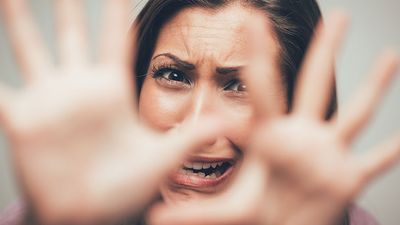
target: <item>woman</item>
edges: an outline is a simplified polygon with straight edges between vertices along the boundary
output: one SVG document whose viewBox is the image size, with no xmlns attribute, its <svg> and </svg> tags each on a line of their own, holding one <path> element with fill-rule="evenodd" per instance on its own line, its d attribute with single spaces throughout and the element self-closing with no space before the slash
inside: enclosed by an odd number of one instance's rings
<svg viewBox="0 0 400 225">
<path fill-rule="evenodd" d="M 168 180 L 161 185 L 160 191 L 163 201 L 178 208 L 161 206 L 152 209 L 149 218 L 155 223 L 200 223 L 231 224 L 235 223 L 286 224 L 329 224 L 341 216 L 342 211 L 368 181 L 393 163 L 398 154 L 398 138 L 393 141 L 387 152 L 376 157 L 370 155 L 354 159 L 344 151 L 364 123 L 394 71 L 398 60 L 392 55 L 385 56 L 373 76 L 378 82 L 367 84 L 372 88 L 371 97 L 363 95 L 357 101 L 358 117 L 351 111 L 327 123 L 323 118 L 330 119 L 336 105 L 332 99 L 330 110 L 325 114 L 325 107 L 331 95 L 333 59 L 343 33 L 343 28 L 346 22 L 341 15 L 336 15 L 326 22 L 325 28 L 321 25 L 301 70 L 300 65 L 320 15 L 317 4 L 313 1 L 295 2 L 287 1 L 150 1 L 139 17 L 137 66 L 139 98 L 138 116 L 144 124 L 138 124 L 135 111 L 127 54 L 124 33 L 127 3 L 109 1 L 105 24 L 106 32 L 101 46 L 100 61 L 96 66 L 90 65 L 82 50 L 86 47 L 76 1 L 57 1 L 59 21 L 62 65 L 55 71 L 64 75 L 57 77 L 45 75 L 54 71 L 29 24 L 30 20 L 14 21 L 15 16 L 26 16 L 26 9 L 20 8 L 23 1 L 2 1 L 21 64 L 28 77 L 28 88 L 11 103 L 5 98 L 3 106 L 4 122 L 14 146 L 15 161 L 26 197 L 36 215 L 45 223 L 105 222 L 103 219 L 119 218 L 129 212 L 138 213 L 148 204 L 160 181 L 170 170 L 180 164 L 178 171 L 170 173 Z M 200 220 L 190 208 L 184 216 L 176 214 L 174 210 L 183 210 L 181 205 L 207 210 L 207 217 Z M 235 196 L 247 200 L 244 209 L 238 212 L 236 207 L 219 207 L 227 201 L 238 207 Z M 223 123 L 214 127 L 215 119 L 204 123 L 202 117 L 212 114 L 216 119 L 223 117 Z M 31 107 L 38 99 L 41 107 L 32 112 Z M 333 177 L 341 177 L 344 181 L 338 184 Z M 300 78 L 295 93 L 296 73 Z M 191 152 L 182 163 L 184 152 Z M 314 90 L 321 96 L 315 97 Z"/>
</svg>

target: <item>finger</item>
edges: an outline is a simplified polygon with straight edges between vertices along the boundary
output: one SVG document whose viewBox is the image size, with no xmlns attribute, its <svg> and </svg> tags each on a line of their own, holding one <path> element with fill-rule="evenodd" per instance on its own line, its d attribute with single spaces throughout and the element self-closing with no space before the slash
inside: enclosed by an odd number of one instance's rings
<svg viewBox="0 0 400 225">
<path fill-rule="evenodd" d="M 132 53 L 132 49 L 128 49 L 128 38 L 129 18 L 130 0 L 107 0 L 105 9 L 106 9 L 104 22 L 102 39 L 100 49 L 100 60 L 104 63 L 118 65 L 128 66 L 130 62 Z"/>
<path fill-rule="evenodd" d="M 366 182 L 368 182 L 377 177 L 392 167 L 399 162 L 400 158 L 400 134 L 398 134 L 382 144 L 362 158 L 361 159 L 361 170 L 364 171 L 364 175 Z"/>
<path fill-rule="evenodd" d="M 370 119 L 387 88 L 394 76 L 399 64 L 399 59 L 397 55 L 391 52 L 386 52 L 380 59 L 369 77 L 367 81 L 350 101 L 344 109 L 337 119 L 336 128 L 338 135 L 347 143 L 351 142 L 367 123 L 369 119 Z"/>
<path fill-rule="evenodd" d="M 135 94 L 137 93 L 136 90 L 137 86 L 136 85 L 136 67 L 131 65 L 136 65 L 137 55 L 137 34 L 137 30 L 138 28 L 136 24 L 133 24 L 129 30 L 127 36 L 128 43 L 126 48 L 128 52 L 125 53 L 126 56 L 127 68 L 126 78 L 128 82 L 127 82 L 130 86 L 129 88 L 133 94 L 134 95 L 135 95 L 133 100 L 131 101 L 136 102 L 137 98 Z"/>
<path fill-rule="evenodd" d="M 274 118 L 285 113 L 285 94 L 283 94 L 284 86 L 282 77 L 279 71 L 279 61 L 277 44 L 273 37 L 269 35 L 272 31 L 271 25 L 265 22 L 265 18 L 252 19 L 249 25 L 250 49 L 250 62 L 244 71 L 243 78 L 249 87 L 249 91 L 255 111 L 255 115 L 258 117 L 267 118 Z"/>
<path fill-rule="evenodd" d="M 226 122 L 222 121 L 216 116 L 203 116 L 202 118 L 196 121 L 191 121 L 184 123 L 172 130 L 166 135 L 164 136 L 165 146 L 169 149 L 174 149 L 174 152 L 168 151 L 170 152 L 163 151 L 157 154 L 158 156 L 163 158 L 163 164 L 167 166 L 168 157 L 171 161 L 169 166 L 176 166 L 177 164 L 182 162 L 184 158 L 192 153 L 210 145 L 210 143 L 214 143 L 217 139 L 217 138 L 222 136 L 227 130 L 231 129 L 231 125 Z"/>
<path fill-rule="evenodd" d="M 325 26 L 321 22 L 318 27 L 316 34 L 311 44 L 310 49 L 306 55 L 304 63 L 300 71 L 299 78 L 299 82 L 295 91 L 294 112 L 313 118 L 324 119 L 326 108 L 331 96 L 333 86 L 334 76 L 335 56 L 342 42 L 347 26 L 348 20 L 346 16 L 341 13 L 333 13 L 327 18 Z"/>
<path fill-rule="evenodd" d="M 88 61 L 88 47 L 87 38 L 83 15 L 82 10 L 82 0 L 56 0 L 55 3 L 57 19 L 58 36 L 60 51 L 60 58 L 63 65 L 67 67 L 76 66 L 80 66 Z"/>
<path fill-rule="evenodd" d="M 150 209 L 147 215 L 149 224 L 154 225 L 170 224 L 179 225 L 232 225 L 255 224 L 258 219 L 264 190 L 265 192 L 265 180 L 266 176 L 264 167 L 260 161 L 256 159 L 245 162 L 236 180 L 227 192 L 216 197 L 201 201 L 197 201 L 193 203 L 184 203 L 180 205 L 169 206 L 163 203 L 156 205 Z"/>
<path fill-rule="evenodd" d="M 15 93 L 12 92 L 15 90 L 13 90 L 7 86 L 1 83 L 0 84 L 0 123 L 2 127 L 5 131 L 8 131 L 12 128 L 8 126 L 10 125 L 9 116 L 13 114 L 11 106 L 12 102 L 16 99 L 13 98 Z"/>
<path fill-rule="evenodd" d="M 0 121 L 4 122 L 4 114 L 8 106 L 12 100 L 11 100 L 13 95 L 12 94 L 12 90 L 8 87 L 1 83 L 0 84 Z"/>
<path fill-rule="evenodd" d="M 34 24 L 26 3 L 24 0 L 0 0 L 0 8 L 4 16 L 9 35 L 10 40 L 22 73 L 23 77 L 26 82 L 34 82 L 42 77 L 45 71 L 51 64 L 50 55 L 42 40 L 38 31 Z"/>
</svg>

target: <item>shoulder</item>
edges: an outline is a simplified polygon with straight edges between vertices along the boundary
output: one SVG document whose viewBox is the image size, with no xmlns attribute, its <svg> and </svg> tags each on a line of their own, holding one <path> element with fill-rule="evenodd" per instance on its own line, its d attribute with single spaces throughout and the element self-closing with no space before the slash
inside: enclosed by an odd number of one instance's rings
<svg viewBox="0 0 400 225">
<path fill-rule="evenodd" d="M 375 218 L 369 213 L 365 210 L 355 205 L 354 205 L 350 207 L 349 211 L 350 225 L 379 225 L 379 224 Z"/>
<path fill-rule="evenodd" d="M 22 201 L 18 201 L 7 207 L 4 211 L 0 212 L 0 225 L 23 225 L 26 217 L 26 207 L 23 203 Z"/>
</svg>

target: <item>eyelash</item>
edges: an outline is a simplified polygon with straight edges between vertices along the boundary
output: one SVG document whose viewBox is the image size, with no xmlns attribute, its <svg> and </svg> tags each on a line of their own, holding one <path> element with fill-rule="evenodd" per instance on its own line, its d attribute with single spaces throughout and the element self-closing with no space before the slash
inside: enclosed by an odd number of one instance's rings
<svg viewBox="0 0 400 225">
<path fill-rule="evenodd" d="M 241 87 L 239 86 L 243 85 L 245 89 L 246 87 L 243 83 L 242 85 L 242 81 L 239 79 L 234 79 L 230 81 L 225 85 L 224 90 L 229 90 L 226 88 L 229 88 L 231 86 L 236 86 Z M 229 91 L 230 91 L 241 94 L 244 92 L 246 92 L 246 90 L 242 91 L 240 90 L 236 90 L 236 87 L 235 90 L 230 89 Z"/>
<path fill-rule="evenodd" d="M 153 65 L 152 70 L 152 77 L 160 82 L 166 82 L 167 85 L 174 87 L 187 87 L 191 85 L 192 85 L 192 81 L 181 71 L 177 69 L 174 65 L 170 64 L 162 64 L 158 65 Z M 226 84 L 223 88 L 224 92 L 225 91 L 233 92 L 236 95 L 242 95 L 246 93 L 246 90 L 243 91 L 234 89 L 227 89 L 232 86 L 242 85 L 245 87 L 242 83 L 240 79 L 235 78 L 226 83 Z M 164 76 L 165 74 L 169 75 L 172 73 L 176 74 L 180 76 L 185 80 L 183 81 L 179 81 L 170 79 Z"/>
<path fill-rule="evenodd" d="M 191 80 L 181 71 L 177 69 L 174 65 L 168 64 L 163 64 L 159 65 L 153 65 L 152 72 L 152 74 L 153 78 L 159 81 L 168 82 L 165 84 L 175 86 L 177 87 L 185 85 L 185 87 L 186 87 L 192 84 Z M 171 75 L 172 73 L 177 75 L 181 77 L 184 81 L 179 81 L 170 79 L 164 75 Z"/>
</svg>

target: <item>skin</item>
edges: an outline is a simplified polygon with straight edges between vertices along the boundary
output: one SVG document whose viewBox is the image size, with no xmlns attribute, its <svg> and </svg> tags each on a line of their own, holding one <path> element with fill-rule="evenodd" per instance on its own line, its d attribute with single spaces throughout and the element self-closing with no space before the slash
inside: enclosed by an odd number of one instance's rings
<svg viewBox="0 0 400 225">
<path fill-rule="evenodd" d="M 281 85 L 277 80 L 275 41 L 265 17 L 252 10 L 231 6 L 217 13 L 205 10 L 194 10 L 183 25 L 171 23 L 171 34 L 179 37 L 189 50 L 183 49 L 166 36 L 162 39 L 176 48 L 171 48 L 161 43 L 157 45 L 156 52 L 170 51 L 197 65 L 199 69 L 192 77 L 196 84 L 190 88 L 171 90 L 150 77 L 146 79 L 138 115 L 135 102 L 134 87 L 130 67 L 132 48 L 125 37 L 128 18 L 129 1 L 107 0 L 103 38 L 99 50 L 99 62 L 91 62 L 85 49 L 88 45 L 78 0 L 55 0 L 61 64 L 54 65 L 28 11 L 25 0 L 0 0 L 2 13 L 24 81 L 24 86 L 17 90 L 2 86 L 0 90 L 0 121 L 9 140 L 15 167 L 23 195 L 40 224 L 101 224 L 116 221 L 130 214 L 137 214 L 147 207 L 168 174 L 194 155 L 230 154 L 236 156 L 236 145 L 243 153 L 243 164 L 235 179 L 220 193 L 181 189 L 171 192 L 169 181 L 161 188 L 167 203 L 182 199 L 183 194 L 198 201 L 184 201 L 175 205 L 162 203 L 151 207 L 149 214 L 150 222 L 156 224 L 224 224 L 331 225 L 348 202 L 353 200 L 366 184 L 396 163 L 400 155 L 400 138 L 396 136 L 366 155 L 354 156 L 349 153 L 351 142 L 366 124 L 391 80 L 398 64 L 398 57 L 391 53 L 384 54 L 365 83 L 342 113 L 330 121 L 323 121 L 323 112 L 329 98 L 334 57 L 342 39 L 347 21 L 342 14 L 334 14 L 324 26 L 320 25 L 299 75 L 293 111 L 286 115 Z M 229 90 L 222 90 L 222 82 L 215 73 L 215 66 L 238 66 L 247 65 L 242 79 L 248 86 L 248 101 Z M 237 32 L 245 25 L 235 18 L 229 17 L 225 11 L 239 15 L 249 15 L 249 54 L 243 50 L 240 40 L 246 39 Z M 232 30 L 222 29 L 212 35 L 200 36 L 197 28 L 207 35 L 216 26 L 225 27 L 224 21 L 231 21 Z M 165 114 L 157 120 L 152 110 Z M 203 119 L 210 114 L 215 118 Z M 241 133 L 246 127 L 252 130 Z M 168 25 L 163 32 L 168 33 Z"/>
</svg>

